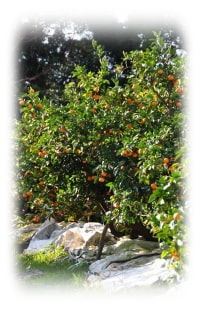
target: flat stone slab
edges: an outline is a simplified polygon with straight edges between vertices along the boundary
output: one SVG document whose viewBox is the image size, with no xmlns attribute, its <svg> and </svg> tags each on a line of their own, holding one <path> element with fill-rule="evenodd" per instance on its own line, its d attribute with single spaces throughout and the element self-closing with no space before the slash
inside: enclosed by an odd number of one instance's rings
<svg viewBox="0 0 200 310">
<path fill-rule="evenodd" d="M 94 288 L 99 288 L 104 290 L 107 292 L 115 292 L 135 288 L 142 288 L 147 287 L 151 288 L 153 286 L 166 284 L 168 279 L 175 278 L 176 280 L 176 274 L 174 270 L 168 268 L 170 263 L 166 260 L 159 257 L 159 254 L 151 253 L 154 255 L 135 256 L 128 261 L 112 261 L 116 257 L 113 255 L 107 257 L 107 258 L 97 261 L 90 265 L 89 271 L 90 273 L 87 280 L 89 287 Z M 132 255 L 128 252 L 129 256 Z"/>
</svg>

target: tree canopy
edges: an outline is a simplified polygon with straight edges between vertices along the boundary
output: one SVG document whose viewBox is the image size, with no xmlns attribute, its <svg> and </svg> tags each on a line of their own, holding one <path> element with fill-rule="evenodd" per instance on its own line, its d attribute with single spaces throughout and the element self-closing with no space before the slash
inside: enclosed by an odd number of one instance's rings
<svg viewBox="0 0 200 310">
<path fill-rule="evenodd" d="M 29 68 L 25 75 L 31 78 L 36 72 L 35 84 L 28 84 L 27 91 L 20 94 L 19 102 L 21 117 L 17 122 L 16 147 L 17 160 L 16 193 L 19 214 L 37 223 L 47 216 L 61 217 L 68 221 L 74 221 L 91 217 L 102 218 L 105 223 L 114 223 L 116 230 L 126 233 L 129 225 L 139 222 L 151 230 L 152 234 L 159 240 L 163 250 L 162 257 L 170 256 L 175 267 L 181 268 L 185 256 L 184 247 L 186 242 L 184 221 L 187 207 L 184 201 L 185 188 L 185 139 L 186 123 L 184 109 L 187 90 L 187 82 L 185 72 L 185 55 L 178 41 L 173 39 L 170 33 L 152 33 L 147 42 L 145 36 L 141 35 L 142 40 L 137 49 L 124 50 L 115 59 L 115 53 L 104 49 L 97 41 L 90 37 L 77 40 L 65 40 L 63 30 L 54 37 L 46 34 L 38 37 L 40 42 L 48 39 L 51 44 L 43 43 L 36 48 L 33 43 L 33 56 L 29 67 L 27 63 L 32 50 L 27 43 L 28 52 L 24 54 L 24 69 Z M 59 63 L 60 50 L 64 60 L 72 57 L 69 62 Z M 65 48 L 57 41 L 61 36 L 65 43 Z M 44 68 L 50 73 L 44 73 Z M 48 33 L 53 31 L 51 26 Z M 33 67 L 39 71 L 34 72 Z"/>
</svg>

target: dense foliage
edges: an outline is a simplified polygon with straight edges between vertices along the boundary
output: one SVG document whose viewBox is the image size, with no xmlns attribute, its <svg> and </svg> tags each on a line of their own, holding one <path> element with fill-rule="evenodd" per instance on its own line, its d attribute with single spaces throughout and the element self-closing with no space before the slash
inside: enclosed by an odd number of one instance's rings
<svg viewBox="0 0 200 310">
<path fill-rule="evenodd" d="M 85 23 L 62 20 L 58 23 L 51 20 L 47 21 L 40 19 L 33 22 L 29 21 L 22 25 L 19 32 L 18 39 L 18 44 L 16 52 L 16 61 L 18 64 L 18 75 L 16 83 L 16 92 L 20 94 L 27 91 L 28 87 L 32 86 L 35 90 L 40 92 L 40 97 L 50 98 L 54 102 L 63 104 L 65 101 L 63 97 L 63 86 L 73 80 L 72 73 L 74 69 L 77 65 L 84 65 L 88 71 L 97 72 L 100 65 L 96 54 L 92 46 L 92 39 L 94 39 L 102 45 L 109 60 L 109 73 L 111 77 L 114 73 L 114 66 L 116 62 L 120 62 L 123 51 L 143 49 L 149 45 L 148 37 L 152 37 L 152 31 L 145 29 L 139 29 L 143 32 L 139 34 L 137 29 L 127 22 L 125 26 L 113 20 L 105 21 L 104 27 L 99 27 L 98 24 L 89 22 Z M 163 27 L 162 32 L 166 42 L 169 42 L 173 48 L 181 48 L 182 44 L 180 37 L 171 28 Z M 121 76 L 122 81 L 124 76 Z"/>
<path fill-rule="evenodd" d="M 184 108 L 186 88 L 184 55 L 176 52 L 172 46 L 161 36 L 155 32 L 155 37 L 147 49 L 124 52 L 122 62 L 114 64 L 115 74 L 110 80 L 109 60 L 102 48 L 96 41 L 92 42 L 95 55 L 97 55 L 100 66 L 97 72 L 88 71 L 86 66 L 76 66 L 73 74 L 73 81 L 66 84 L 64 94 L 65 101 L 63 105 L 54 103 L 45 97 L 41 98 L 39 92 L 30 87 L 28 92 L 21 95 L 19 101 L 21 108 L 21 119 L 17 121 L 16 140 L 17 179 L 16 186 L 19 214 L 37 222 L 48 216 L 60 217 L 68 221 L 85 220 L 92 217 L 106 221 L 114 220 L 117 229 L 125 232 L 128 224 L 140 221 L 153 232 L 160 242 L 163 249 L 162 256 L 170 255 L 173 263 L 177 268 L 181 267 L 184 260 L 186 232 L 185 218 L 186 208 L 184 200 L 185 186 L 185 147 L 184 143 L 186 127 Z M 123 76 L 124 83 L 120 83 Z"/>
</svg>

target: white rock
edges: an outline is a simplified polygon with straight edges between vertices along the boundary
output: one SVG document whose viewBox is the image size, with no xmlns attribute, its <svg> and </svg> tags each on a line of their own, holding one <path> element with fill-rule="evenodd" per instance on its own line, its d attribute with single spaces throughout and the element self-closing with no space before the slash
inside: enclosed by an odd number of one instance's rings
<svg viewBox="0 0 200 310">
<path fill-rule="evenodd" d="M 23 253 L 26 254 L 32 254 L 45 249 L 47 247 L 52 243 L 53 243 L 54 239 L 50 239 L 52 238 L 48 239 L 40 240 L 34 239 L 36 240 L 31 240 L 27 249 L 25 249 Z"/>
<path fill-rule="evenodd" d="M 170 277 L 176 277 L 175 271 L 168 269 L 168 260 L 160 259 L 158 255 L 153 256 L 140 257 L 133 259 L 128 262 L 124 263 L 112 263 L 108 265 L 106 264 L 110 259 L 104 260 L 104 263 L 101 263 L 101 268 L 97 263 L 94 269 L 94 263 L 90 267 L 90 271 L 94 272 L 90 275 L 89 275 L 87 280 L 89 287 L 99 287 L 107 292 L 113 292 L 125 290 L 135 288 L 151 287 L 153 285 L 166 283 L 165 281 Z"/>
</svg>

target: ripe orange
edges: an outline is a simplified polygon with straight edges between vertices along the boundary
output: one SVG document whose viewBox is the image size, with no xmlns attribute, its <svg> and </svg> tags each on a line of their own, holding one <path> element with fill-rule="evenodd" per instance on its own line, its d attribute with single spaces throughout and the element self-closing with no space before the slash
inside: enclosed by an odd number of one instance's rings
<svg viewBox="0 0 200 310">
<path fill-rule="evenodd" d="M 33 105 L 31 104 L 29 104 L 28 107 L 28 109 L 31 109 L 29 110 L 33 109 Z"/>
<path fill-rule="evenodd" d="M 66 154 L 68 154 L 72 151 L 71 150 L 70 148 L 66 148 L 65 151 Z"/>
<path fill-rule="evenodd" d="M 140 122 L 141 124 L 145 124 L 147 120 L 147 118 L 143 118 Z"/>
<path fill-rule="evenodd" d="M 92 181 L 93 180 L 92 176 L 88 176 L 87 179 L 87 181 Z"/>
<path fill-rule="evenodd" d="M 174 170 L 174 166 L 172 165 L 167 169 L 171 172 L 175 171 Z"/>
<path fill-rule="evenodd" d="M 42 151 L 43 156 L 44 156 L 48 155 L 48 151 Z"/>
<path fill-rule="evenodd" d="M 65 133 L 66 131 L 65 127 L 63 125 L 60 130 L 62 133 Z"/>
<path fill-rule="evenodd" d="M 177 102 L 176 105 L 177 108 L 181 108 L 182 107 L 182 103 L 181 102 Z"/>
<path fill-rule="evenodd" d="M 182 94 L 184 92 L 184 88 L 182 87 L 178 87 L 178 89 L 177 87 L 175 92 L 178 94 Z"/>
<path fill-rule="evenodd" d="M 25 102 L 24 100 L 20 100 L 19 103 L 19 105 L 24 106 Z"/>
<path fill-rule="evenodd" d="M 157 106 L 157 102 L 155 101 L 154 100 L 151 104 L 151 106 L 155 106 L 153 107 Z"/>
<path fill-rule="evenodd" d="M 71 114 L 75 114 L 77 112 L 75 110 L 71 109 L 71 111 L 70 109 L 68 113 Z"/>
<path fill-rule="evenodd" d="M 181 217 L 180 213 L 176 212 L 177 213 L 174 213 L 173 218 L 175 221 L 176 219 L 176 221 L 181 219 Z"/>
<path fill-rule="evenodd" d="M 156 72 L 160 75 L 161 75 L 165 72 L 161 69 L 160 69 Z"/>
<path fill-rule="evenodd" d="M 92 113 L 96 113 L 96 109 L 95 108 L 91 108 L 90 110 Z"/>
<path fill-rule="evenodd" d="M 123 150 L 121 154 L 123 156 L 128 156 L 128 151 L 127 150 Z"/>
<path fill-rule="evenodd" d="M 170 161 L 170 159 L 168 158 L 164 158 L 163 160 L 163 164 L 168 164 Z"/>
<path fill-rule="evenodd" d="M 128 151 L 127 154 L 128 158 L 129 157 L 133 155 L 133 152 L 132 151 Z"/>
<path fill-rule="evenodd" d="M 44 106 L 40 103 L 39 103 L 35 106 L 39 109 L 42 109 L 43 107 Z"/>
<path fill-rule="evenodd" d="M 21 196 L 26 199 L 31 197 L 32 196 L 32 192 L 29 192 L 29 191 L 25 193 Z"/>
<path fill-rule="evenodd" d="M 127 98 L 127 102 L 128 104 L 132 104 L 133 102 L 134 101 L 130 98 Z"/>
<path fill-rule="evenodd" d="M 35 215 L 32 219 L 33 224 L 34 223 L 38 223 L 40 220 L 40 216 L 39 215 Z"/>
<path fill-rule="evenodd" d="M 157 186 L 157 184 L 156 183 L 152 183 L 150 186 L 152 190 L 156 190 Z"/>
<path fill-rule="evenodd" d="M 55 201 L 51 204 L 55 207 L 56 207 L 60 204 L 56 201 Z"/>
<path fill-rule="evenodd" d="M 180 82 L 181 81 L 177 78 L 175 78 L 173 82 L 173 86 L 178 86 Z"/>
<path fill-rule="evenodd" d="M 35 202 L 36 205 L 39 206 L 43 203 L 43 200 L 41 199 L 36 199 Z"/>
<path fill-rule="evenodd" d="M 180 258 L 177 252 L 174 252 L 172 255 L 173 260 L 177 261 L 177 260 L 181 259 Z"/>
<path fill-rule="evenodd" d="M 101 96 L 97 94 L 95 94 L 91 97 L 94 99 L 99 99 Z"/>
<path fill-rule="evenodd" d="M 111 109 L 109 108 L 111 107 L 107 104 L 103 107 L 107 110 Z"/>
<path fill-rule="evenodd" d="M 116 202 L 114 203 L 113 204 L 114 208 L 119 208 L 120 206 L 120 204 Z"/>
<path fill-rule="evenodd" d="M 38 184 L 40 185 L 38 186 L 44 186 L 45 184 L 45 182 L 44 181 L 40 181 Z"/>
<path fill-rule="evenodd" d="M 131 129 L 132 127 L 132 125 L 131 124 L 127 124 L 126 127 L 127 129 Z"/>
<path fill-rule="evenodd" d="M 138 153 L 136 152 L 135 151 L 132 155 L 132 157 L 137 158 L 138 157 Z"/>
<path fill-rule="evenodd" d="M 64 214 L 63 210 L 55 210 L 55 214 L 59 216 L 59 215 L 61 216 L 65 215 Z"/>
<path fill-rule="evenodd" d="M 24 173 L 24 177 L 28 177 L 30 175 L 30 171 L 27 171 Z"/>
<path fill-rule="evenodd" d="M 129 157 L 133 155 L 133 152 L 132 151 L 124 150 L 123 150 L 121 154 L 122 156 L 126 156 Z"/>
<path fill-rule="evenodd" d="M 99 87 L 97 87 L 99 86 L 95 87 L 94 86 L 93 91 L 98 93 L 99 91 Z"/>
<path fill-rule="evenodd" d="M 169 74 L 167 78 L 169 81 L 173 81 L 175 79 L 174 75 L 170 74 L 170 76 Z"/>
<path fill-rule="evenodd" d="M 103 171 L 102 170 L 101 175 L 102 177 L 106 177 L 107 176 L 107 172 Z"/>
<path fill-rule="evenodd" d="M 99 179 L 100 184 L 101 183 L 105 182 L 105 178 L 101 177 Z"/>
</svg>

